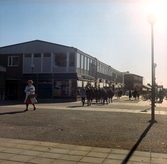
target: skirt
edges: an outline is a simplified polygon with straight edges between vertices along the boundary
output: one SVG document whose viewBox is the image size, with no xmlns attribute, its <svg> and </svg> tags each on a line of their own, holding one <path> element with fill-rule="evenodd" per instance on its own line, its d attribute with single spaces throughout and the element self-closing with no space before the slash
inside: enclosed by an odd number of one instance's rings
<svg viewBox="0 0 167 164">
<path fill-rule="evenodd" d="M 29 98 L 26 99 L 26 104 L 32 104 L 31 99 Z"/>
</svg>

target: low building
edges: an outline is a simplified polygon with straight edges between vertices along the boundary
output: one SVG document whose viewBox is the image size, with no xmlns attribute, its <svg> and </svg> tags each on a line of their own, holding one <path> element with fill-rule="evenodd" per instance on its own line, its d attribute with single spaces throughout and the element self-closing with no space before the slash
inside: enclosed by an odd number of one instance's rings
<svg viewBox="0 0 167 164">
<path fill-rule="evenodd" d="M 33 41 L 2 47 L 0 47 L 0 65 L 6 68 L 6 95 L 11 99 L 21 99 L 24 95 L 23 91 L 28 79 L 32 79 L 34 81 L 34 85 L 39 98 L 48 99 L 56 99 L 60 98 L 76 100 L 80 89 L 85 86 L 90 85 L 93 87 L 108 87 L 112 85 L 114 89 L 115 83 L 123 84 L 123 74 L 119 71 L 104 63 L 100 61 L 94 57 L 76 48 L 57 44 L 38 40 Z"/>
<path fill-rule="evenodd" d="M 5 81 L 6 77 L 5 79 L 6 72 L 6 68 L 5 68 L 1 66 L 0 67 L 0 80 L 1 78 L 0 83 L 0 101 L 6 100 L 5 99 Z"/>
<path fill-rule="evenodd" d="M 143 77 L 138 75 L 127 72 L 122 73 L 124 74 L 124 84 L 125 84 L 124 89 L 125 93 L 127 90 L 136 90 L 140 92 L 142 92 L 143 81 Z"/>
</svg>

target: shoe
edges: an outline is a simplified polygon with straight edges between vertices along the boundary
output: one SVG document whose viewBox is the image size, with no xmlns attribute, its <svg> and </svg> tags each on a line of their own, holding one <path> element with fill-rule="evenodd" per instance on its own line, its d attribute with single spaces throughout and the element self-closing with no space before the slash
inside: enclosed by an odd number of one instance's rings
<svg viewBox="0 0 167 164">
<path fill-rule="evenodd" d="M 25 109 L 24 112 L 28 111 L 28 109 Z"/>
<path fill-rule="evenodd" d="M 36 109 L 36 107 L 34 107 L 34 112 Z"/>
</svg>

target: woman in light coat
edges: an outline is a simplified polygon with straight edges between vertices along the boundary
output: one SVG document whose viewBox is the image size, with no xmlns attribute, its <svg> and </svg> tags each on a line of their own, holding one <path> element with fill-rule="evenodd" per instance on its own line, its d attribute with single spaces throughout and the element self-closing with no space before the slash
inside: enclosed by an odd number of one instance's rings
<svg viewBox="0 0 167 164">
<path fill-rule="evenodd" d="M 25 111 L 28 111 L 28 108 L 29 104 L 32 104 L 34 108 L 35 111 L 36 109 L 35 104 L 37 101 L 35 97 L 30 98 L 29 95 L 34 95 L 35 93 L 35 87 L 31 84 L 33 84 L 33 81 L 32 80 L 28 80 L 28 84 L 25 88 L 25 90 L 24 90 L 26 94 L 25 97 L 24 103 L 26 103 L 26 107 Z"/>
</svg>

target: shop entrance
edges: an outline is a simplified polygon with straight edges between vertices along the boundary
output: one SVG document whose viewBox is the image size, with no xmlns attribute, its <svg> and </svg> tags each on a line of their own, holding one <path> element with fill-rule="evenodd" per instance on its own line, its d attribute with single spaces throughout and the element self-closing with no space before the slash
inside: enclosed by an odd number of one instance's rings
<svg viewBox="0 0 167 164">
<path fill-rule="evenodd" d="M 18 100 L 19 99 L 22 92 L 20 90 L 20 81 L 16 80 L 6 80 L 6 90 L 5 94 L 6 92 L 5 99 L 6 100 Z"/>
</svg>

